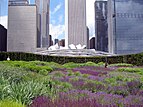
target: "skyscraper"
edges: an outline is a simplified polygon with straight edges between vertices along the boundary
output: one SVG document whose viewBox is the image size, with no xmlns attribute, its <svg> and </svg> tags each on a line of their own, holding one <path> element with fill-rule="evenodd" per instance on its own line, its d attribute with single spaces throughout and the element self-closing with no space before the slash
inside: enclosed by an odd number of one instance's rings
<svg viewBox="0 0 143 107">
<path fill-rule="evenodd" d="M 7 51 L 7 29 L 5 28 L 3 28 L 5 27 L 0 24 L 0 51 Z"/>
<path fill-rule="evenodd" d="M 48 48 L 50 44 L 48 41 L 49 39 L 49 10 L 50 0 L 35 0 L 35 1 L 37 8 L 37 14 L 38 12 L 37 17 L 38 18 L 37 21 L 38 19 L 37 32 L 38 36 L 36 37 L 38 38 L 37 42 L 38 42 L 37 46 L 40 48 Z"/>
<path fill-rule="evenodd" d="M 89 39 L 89 28 L 87 26 L 87 47 L 85 48 L 89 49 L 90 48 Z"/>
<path fill-rule="evenodd" d="M 143 10 L 143 0 L 109 0 L 108 5 L 108 31 L 109 47 L 109 51 L 110 53 L 121 54 L 127 54 L 138 53 L 143 51 Z"/>
<path fill-rule="evenodd" d="M 90 40 L 90 49 L 95 49 L 95 37 L 92 37 Z"/>
<path fill-rule="evenodd" d="M 95 30 L 96 34 L 95 32 L 96 38 L 96 50 L 101 51 L 107 52 L 108 50 L 108 29 L 107 16 L 107 12 L 108 14 L 107 9 L 107 1 L 97 0 L 99 1 L 95 1 L 94 7 L 95 5 Z"/>
<path fill-rule="evenodd" d="M 27 3 L 25 4 L 26 3 L 21 4 L 21 1 L 18 5 L 18 1 L 15 5 L 15 3 L 10 4 L 12 3 L 9 3 L 8 10 L 8 23 L 7 46 L 7 51 L 10 52 L 35 52 L 37 47 L 37 28 L 36 5 L 27 5 Z M 12 0 L 9 1 L 11 2 L 12 1 Z M 16 1 L 17 0 L 13 0 L 14 1 Z M 24 1 L 26 0 L 22 0 Z"/>
<path fill-rule="evenodd" d="M 87 45 L 87 35 L 86 20 L 86 0 L 65 0 L 65 41 L 66 46 L 70 45 L 71 44 L 77 45 L 79 44 L 88 46 Z"/>
<path fill-rule="evenodd" d="M 24 5 L 29 4 L 29 0 L 9 0 L 9 5 Z"/>
</svg>

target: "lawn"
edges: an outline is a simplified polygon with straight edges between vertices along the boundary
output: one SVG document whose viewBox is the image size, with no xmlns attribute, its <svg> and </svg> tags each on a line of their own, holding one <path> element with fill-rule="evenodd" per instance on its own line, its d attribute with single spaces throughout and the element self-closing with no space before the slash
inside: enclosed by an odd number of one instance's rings
<svg viewBox="0 0 143 107">
<path fill-rule="evenodd" d="M 130 64 L 121 63 L 109 65 L 105 68 L 103 62 L 97 63 L 92 62 L 82 63 L 75 63 L 71 62 L 62 65 L 54 62 L 50 62 L 32 61 L 28 62 L 24 61 L 2 61 L 0 64 L 0 107 L 81 107 L 139 107 L 143 107 L 143 67 Z"/>
</svg>

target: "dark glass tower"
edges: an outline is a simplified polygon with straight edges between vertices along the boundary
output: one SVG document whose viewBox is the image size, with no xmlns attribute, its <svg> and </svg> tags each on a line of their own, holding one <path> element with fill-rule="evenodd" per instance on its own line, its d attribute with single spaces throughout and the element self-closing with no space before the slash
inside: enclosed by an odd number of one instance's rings
<svg viewBox="0 0 143 107">
<path fill-rule="evenodd" d="M 49 14 L 50 0 L 35 0 L 35 3 L 37 7 L 37 18 L 38 22 L 37 27 L 37 35 L 38 33 L 37 39 L 38 37 L 37 42 L 38 43 L 37 46 L 39 48 L 48 48 L 50 45 L 50 43 L 48 42 L 50 38 L 49 37 Z"/>
<path fill-rule="evenodd" d="M 129 54 L 143 52 L 143 10 L 143 0 L 109 0 L 108 10 L 109 10 L 108 18 L 109 24 L 108 34 L 109 38 L 109 51 L 110 53 L 123 54 Z"/>
<path fill-rule="evenodd" d="M 99 0 L 101 1 L 95 1 L 95 28 L 96 42 L 95 41 L 96 45 L 96 50 L 100 51 L 104 51 L 107 52 L 108 50 L 108 31 L 107 16 L 107 1 L 103 1 Z"/>
<path fill-rule="evenodd" d="M 5 27 L 0 24 L 0 51 L 6 51 L 7 49 L 7 29 L 5 28 L 3 28 Z"/>
</svg>

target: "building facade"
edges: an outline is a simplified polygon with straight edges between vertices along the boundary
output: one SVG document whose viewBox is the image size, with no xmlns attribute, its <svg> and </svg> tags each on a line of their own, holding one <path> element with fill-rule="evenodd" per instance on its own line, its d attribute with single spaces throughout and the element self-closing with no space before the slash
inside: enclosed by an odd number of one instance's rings
<svg viewBox="0 0 143 107">
<path fill-rule="evenodd" d="M 0 51 L 7 51 L 7 29 L 5 28 L 3 27 L 5 26 L 0 25 Z"/>
<path fill-rule="evenodd" d="M 109 51 L 110 53 L 119 54 L 128 54 L 139 53 L 143 51 L 143 14 L 143 0 L 109 0 L 108 9 L 109 12 L 108 17 L 108 31 L 109 47 Z"/>
<path fill-rule="evenodd" d="M 95 30 L 96 34 L 95 32 L 96 40 L 96 45 L 95 43 L 96 47 L 95 45 L 96 50 L 101 51 L 108 52 L 108 30 L 107 15 L 108 14 L 107 10 L 108 12 L 107 7 L 107 1 L 103 1 L 99 0 L 100 1 L 95 1 L 94 8 L 95 6 Z"/>
<path fill-rule="evenodd" d="M 59 43 L 59 39 L 55 39 L 54 41 L 54 45 L 55 44 Z"/>
<path fill-rule="evenodd" d="M 29 0 L 9 0 L 8 4 L 11 5 L 26 5 L 27 4 L 28 5 L 29 4 Z"/>
<path fill-rule="evenodd" d="M 52 46 L 53 44 L 52 35 L 49 35 L 49 39 L 48 43 L 49 41 L 49 46 Z"/>
<path fill-rule="evenodd" d="M 87 47 L 85 48 L 89 49 L 90 47 L 89 41 L 89 37 L 90 33 L 89 32 L 89 28 L 87 26 Z"/>
<path fill-rule="evenodd" d="M 10 52 L 35 52 L 37 47 L 37 23 L 36 6 L 34 5 L 29 5 L 25 4 L 21 5 L 10 4 L 8 7 L 8 26 L 7 43 L 7 51 Z"/>
<path fill-rule="evenodd" d="M 59 46 L 65 47 L 65 39 L 61 39 L 59 42 Z"/>
<path fill-rule="evenodd" d="M 86 20 L 86 0 L 65 0 L 65 40 L 66 44 L 65 42 L 66 47 L 70 45 L 71 44 L 77 45 L 79 44 L 88 46 L 87 45 L 87 35 Z"/>
<path fill-rule="evenodd" d="M 95 37 L 92 37 L 90 40 L 90 49 L 95 49 Z"/>
<path fill-rule="evenodd" d="M 38 37 L 37 41 L 38 45 L 37 43 L 38 48 L 48 48 L 50 45 L 50 43 L 48 42 L 50 38 L 49 37 L 49 12 L 50 0 L 35 0 L 35 3 L 37 7 L 37 22 L 38 20 L 37 29 L 37 35 L 38 33 L 37 39 Z"/>
</svg>

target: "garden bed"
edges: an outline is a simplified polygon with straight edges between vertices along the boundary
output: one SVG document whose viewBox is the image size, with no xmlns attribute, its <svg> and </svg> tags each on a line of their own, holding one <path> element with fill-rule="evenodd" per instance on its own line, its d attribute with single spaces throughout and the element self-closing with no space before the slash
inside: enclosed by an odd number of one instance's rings
<svg viewBox="0 0 143 107">
<path fill-rule="evenodd" d="M 143 67 L 138 67 L 131 64 L 120 63 L 118 64 L 108 65 L 106 69 L 103 62 L 97 63 L 90 62 L 84 63 L 75 63 L 71 62 L 62 65 L 54 62 L 50 62 L 32 61 L 28 62 L 24 61 L 2 61 L 0 64 L 0 107 L 41 107 L 80 107 L 78 106 L 87 107 L 143 107 Z"/>
</svg>

